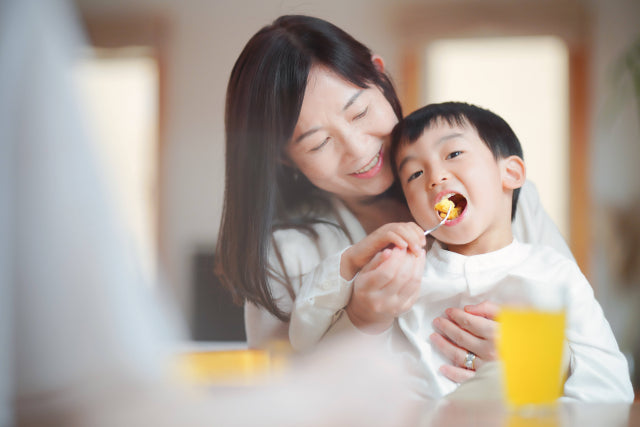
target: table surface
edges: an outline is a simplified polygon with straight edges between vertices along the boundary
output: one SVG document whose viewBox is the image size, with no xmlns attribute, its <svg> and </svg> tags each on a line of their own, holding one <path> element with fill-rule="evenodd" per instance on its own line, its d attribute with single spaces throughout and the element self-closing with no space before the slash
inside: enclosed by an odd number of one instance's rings
<svg viewBox="0 0 640 427">
<path fill-rule="evenodd" d="M 559 402 L 554 408 L 538 413 L 510 411 L 502 402 L 501 385 L 497 363 L 488 363 L 479 370 L 474 378 L 466 382 L 445 399 L 420 404 L 418 426 L 425 427 L 458 426 L 497 427 L 613 427 L 640 426 L 640 399 L 632 404 L 609 403 Z M 250 381 L 239 382 L 265 370 L 261 364 L 262 358 L 247 358 L 255 352 L 233 343 L 225 346 L 185 345 L 180 353 L 184 356 L 189 356 L 188 364 L 203 384 L 217 387 L 251 385 Z M 220 370 L 236 374 L 235 381 L 221 381 Z M 232 360 L 225 360 L 233 355 Z M 273 362 L 278 358 L 272 356 Z M 269 362 L 270 367 L 276 366 Z"/>
<path fill-rule="evenodd" d="M 535 414 L 525 412 L 517 413 L 510 411 L 499 402 L 483 401 L 450 401 L 445 400 L 426 405 L 418 426 L 425 427 L 458 426 L 496 427 L 605 427 L 640 426 L 640 401 L 629 404 L 586 403 L 566 402 L 559 403 L 556 408 Z"/>
</svg>

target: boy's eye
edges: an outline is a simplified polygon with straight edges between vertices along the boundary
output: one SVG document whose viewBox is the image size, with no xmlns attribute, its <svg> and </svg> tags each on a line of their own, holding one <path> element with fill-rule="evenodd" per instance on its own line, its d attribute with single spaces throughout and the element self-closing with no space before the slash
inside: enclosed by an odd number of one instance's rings
<svg viewBox="0 0 640 427">
<path fill-rule="evenodd" d="M 462 151 L 455 151 L 451 153 L 445 158 L 450 159 L 454 158 L 462 154 Z"/>
<path fill-rule="evenodd" d="M 353 120 L 357 120 L 361 118 L 365 117 L 368 111 L 368 105 L 365 109 L 354 117 Z"/>
<path fill-rule="evenodd" d="M 312 148 L 310 151 L 317 151 L 324 147 L 329 141 L 331 139 L 328 137 L 324 139 L 326 140 L 321 141 L 323 142 L 317 146 Z"/>
<path fill-rule="evenodd" d="M 410 182 L 415 179 L 419 177 L 423 174 L 423 171 L 417 171 L 410 175 L 407 181 L 408 182 Z"/>
</svg>

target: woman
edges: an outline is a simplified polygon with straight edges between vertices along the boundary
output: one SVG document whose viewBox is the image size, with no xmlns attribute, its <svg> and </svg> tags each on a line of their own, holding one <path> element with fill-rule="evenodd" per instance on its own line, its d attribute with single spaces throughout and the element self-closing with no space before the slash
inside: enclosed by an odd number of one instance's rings
<svg viewBox="0 0 640 427">
<path fill-rule="evenodd" d="M 367 245 L 353 245 L 388 222 L 411 221 L 410 214 L 395 189 L 390 165 L 385 157 L 391 130 L 403 113 L 381 58 L 340 29 L 323 20 L 304 16 L 283 16 L 257 32 L 246 45 L 232 71 L 228 87 L 226 109 L 226 176 L 225 199 L 217 251 L 217 273 L 238 302 L 245 302 L 245 324 L 250 347 L 264 346 L 272 340 L 289 339 L 294 347 L 305 348 L 315 344 L 322 336 L 308 336 L 300 325 L 311 322 L 332 330 L 347 328 L 377 334 L 387 329 L 395 317 L 409 308 L 416 296 L 425 254 L 414 247 L 417 243 L 399 240 L 400 248 L 379 253 L 368 265 L 358 264 L 358 251 L 366 251 Z M 453 363 L 442 372 L 459 383 L 475 373 L 463 367 L 467 354 L 476 354 L 475 368 L 494 358 L 493 331 L 493 305 L 489 303 L 465 309 L 454 308 L 450 317 L 441 321 L 441 333 L 433 342 Z M 513 231 L 524 242 L 542 241 L 569 252 L 559 233 L 539 205 L 535 189 L 529 184 L 523 190 Z M 336 286 L 353 286 L 349 301 L 332 301 L 330 291 L 312 319 L 298 319 L 295 315 L 296 297 Z M 417 253 L 414 257 L 403 256 L 408 250 Z"/>
</svg>

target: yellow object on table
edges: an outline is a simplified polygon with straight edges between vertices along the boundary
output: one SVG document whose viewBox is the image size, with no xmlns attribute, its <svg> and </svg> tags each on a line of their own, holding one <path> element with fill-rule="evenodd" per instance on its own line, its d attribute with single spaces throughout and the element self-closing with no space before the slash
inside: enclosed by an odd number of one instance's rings
<svg viewBox="0 0 640 427">
<path fill-rule="evenodd" d="M 280 348 L 267 350 L 249 349 L 215 350 L 199 350 L 182 352 L 177 356 L 176 372 L 179 379 L 189 384 L 201 386 L 230 385 L 252 385 L 264 380 L 270 376 L 282 372 L 286 363 L 287 352 L 281 351 L 274 351 Z"/>
</svg>

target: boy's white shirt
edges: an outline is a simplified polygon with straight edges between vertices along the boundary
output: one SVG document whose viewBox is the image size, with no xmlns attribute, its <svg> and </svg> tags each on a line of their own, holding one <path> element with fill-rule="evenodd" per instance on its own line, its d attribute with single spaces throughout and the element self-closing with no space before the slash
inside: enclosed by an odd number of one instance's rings
<svg viewBox="0 0 640 427">
<path fill-rule="evenodd" d="M 317 344 L 324 336 L 345 333 L 362 334 L 350 321 L 343 311 L 350 297 L 352 283 L 340 277 L 339 268 L 341 254 L 351 243 L 345 235 L 335 227 L 324 223 L 313 226 L 318 235 L 317 241 L 297 229 L 278 230 L 274 235 L 274 240 L 279 249 L 284 267 L 273 257 L 270 266 L 280 273 L 285 268 L 292 281 L 286 286 L 279 281 L 271 280 L 271 290 L 280 308 L 291 315 L 291 322 L 283 322 L 264 310 L 248 302 L 245 306 L 245 323 L 249 347 L 263 347 L 273 340 L 287 340 L 298 350 L 308 349 Z M 566 397 L 582 400 L 628 400 L 632 396 L 626 362 L 620 352 L 597 302 L 589 294 L 591 288 L 587 285 L 588 292 L 584 290 L 578 294 L 589 302 L 588 306 L 599 316 L 596 324 L 603 330 L 596 335 L 609 343 L 602 346 L 603 351 L 589 352 L 580 350 L 589 345 L 590 334 L 574 333 L 570 335 L 579 356 L 571 359 L 574 374 L 567 382 L 565 391 Z M 521 192 L 516 218 L 513 223 L 514 236 L 519 241 L 548 245 L 572 261 L 567 261 L 581 274 L 565 241 L 542 207 L 534 185 L 527 181 Z M 361 240 L 366 234 L 356 218 L 340 203 L 336 202 L 337 211 L 354 242 Z M 383 341 L 390 347 L 407 344 L 406 340 L 398 339 L 400 323 L 396 322 L 387 332 L 372 338 Z M 613 372 L 612 377 L 603 377 L 598 368 L 602 361 L 610 359 L 613 364 L 605 372 Z M 415 376 L 417 390 L 423 386 L 424 379 Z M 404 355 L 410 358 L 411 346 L 407 346 Z M 445 388 L 437 387 L 435 393 L 444 393 Z M 448 380 L 441 378 L 437 380 L 446 384 Z M 584 386 L 598 383 L 598 387 Z"/>
<path fill-rule="evenodd" d="M 444 310 L 450 307 L 460 307 L 490 299 L 498 288 L 519 282 L 529 284 L 542 293 L 548 286 L 566 286 L 569 294 L 568 302 L 566 334 L 570 353 L 570 374 L 565 384 L 563 399 L 598 402 L 632 402 L 633 394 L 626 359 L 619 350 L 615 338 L 599 304 L 595 299 L 590 285 L 575 263 L 548 246 L 523 244 L 515 241 L 508 246 L 494 252 L 472 256 L 465 256 L 445 250 L 436 241 L 430 250 L 425 269 L 420 296 L 410 311 L 402 315 L 394 326 L 394 334 L 402 333 L 411 344 L 403 349 L 403 359 L 417 378 L 416 385 L 420 394 L 430 398 L 442 397 L 456 390 L 458 386 L 439 372 L 439 366 L 451 363 L 430 344 L 429 336 L 435 331 L 432 324 L 435 318 L 444 315 Z"/>
<path fill-rule="evenodd" d="M 349 301 L 351 290 L 351 283 L 340 276 L 340 258 L 343 251 L 353 243 L 337 227 L 327 224 L 315 224 L 314 229 L 319 237 L 315 239 L 297 229 L 278 230 L 274 234 L 274 240 L 285 266 L 281 266 L 273 250 L 269 265 L 280 275 L 285 269 L 291 281 L 287 286 L 278 280 L 270 279 L 271 292 L 279 307 L 286 313 L 291 313 L 291 322 L 283 322 L 267 311 L 249 303 L 245 304 L 245 327 L 249 346 L 253 348 L 266 347 L 270 341 L 290 341 L 292 346 L 299 350 L 307 349 L 317 344 L 330 327 L 329 333 L 335 333 L 346 329 L 357 330 L 350 322 L 347 316 L 341 316 L 342 310 Z M 520 241 L 528 243 L 542 243 L 553 247 L 567 256 L 573 258 L 569 248 L 555 225 L 542 207 L 534 184 L 527 181 L 521 190 L 516 217 L 513 223 L 514 236 Z M 364 229 L 353 215 L 341 202 L 335 201 L 335 207 L 353 241 L 358 242 L 366 236 Z M 337 218 L 324 218 L 334 223 L 338 223 Z"/>
</svg>

